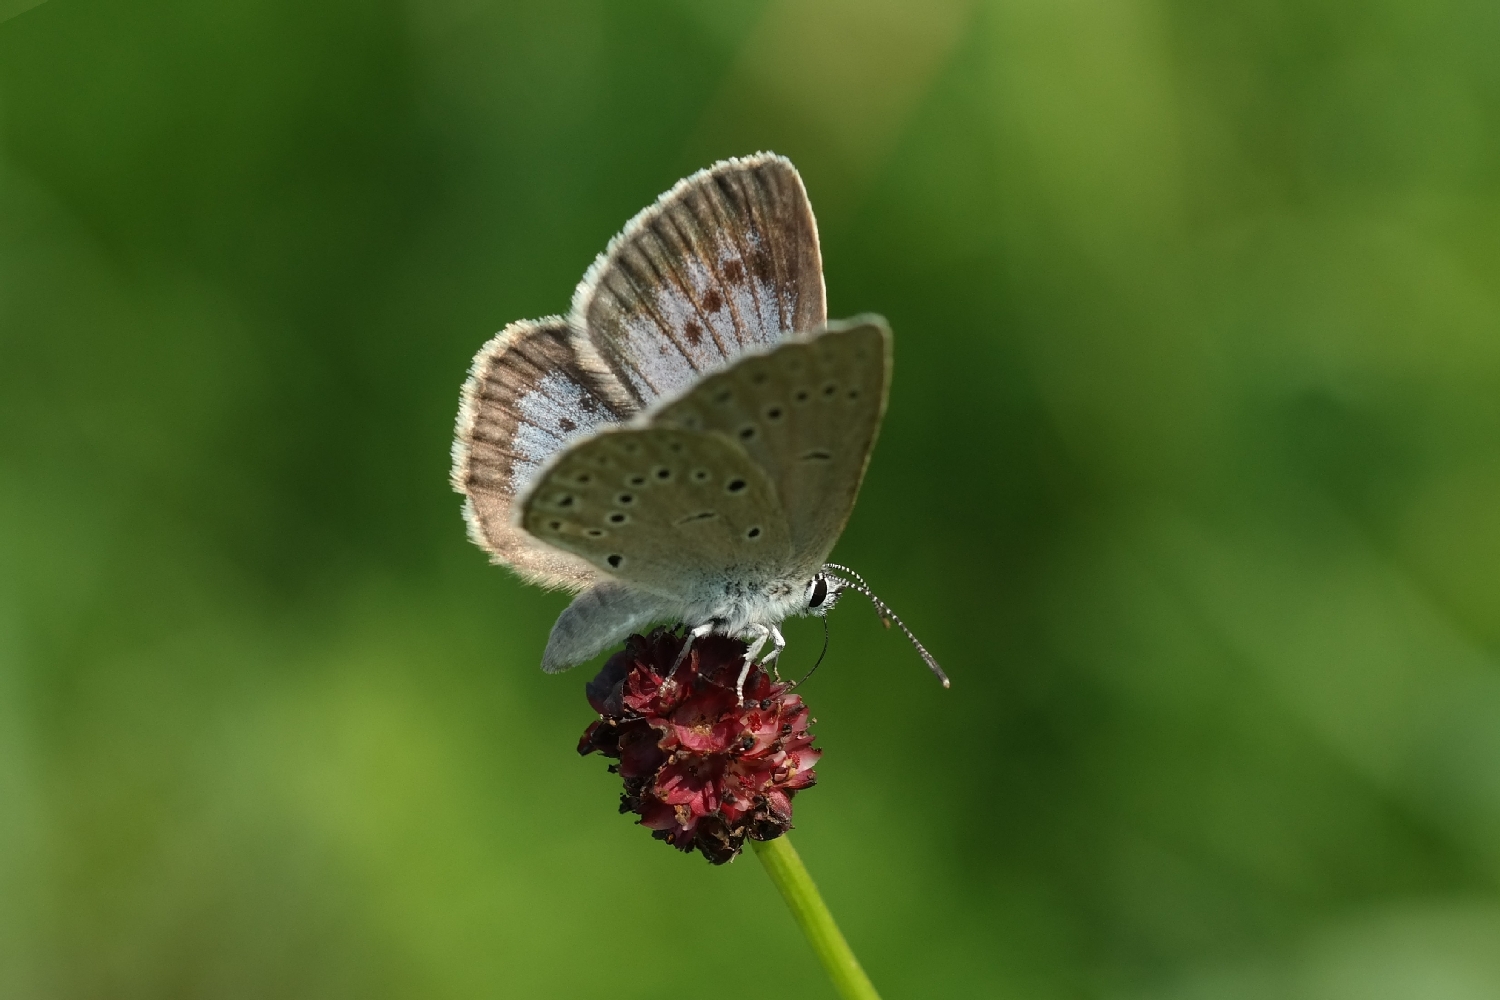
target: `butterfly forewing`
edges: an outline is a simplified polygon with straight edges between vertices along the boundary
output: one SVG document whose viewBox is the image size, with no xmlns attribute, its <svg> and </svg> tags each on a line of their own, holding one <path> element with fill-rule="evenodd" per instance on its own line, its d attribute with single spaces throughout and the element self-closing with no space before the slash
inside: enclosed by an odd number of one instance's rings
<svg viewBox="0 0 1500 1000">
<path fill-rule="evenodd" d="M 677 401 L 664 404 L 650 416 L 654 425 L 718 433 L 735 442 L 770 477 L 789 526 L 795 566 L 814 569 L 824 561 L 849 518 L 884 412 L 890 369 L 890 333 L 880 317 L 867 317 L 836 324 L 805 337 L 744 358 L 726 370 L 705 379 Z"/>
<path fill-rule="evenodd" d="M 562 320 L 514 323 L 484 346 L 475 359 L 463 392 L 453 452 L 452 484 L 465 498 L 465 514 L 471 538 L 497 561 L 509 565 L 526 578 L 543 585 L 583 588 L 599 577 L 592 566 L 573 555 L 538 544 L 513 524 L 512 506 L 542 466 L 567 445 L 629 415 L 635 404 L 615 377 Z"/>
<path fill-rule="evenodd" d="M 785 568 L 790 554 L 790 536 L 773 487 L 765 472 L 736 445 L 717 436 L 667 427 L 632 427 L 606 431 L 576 444 L 546 470 L 523 500 L 522 527 L 538 539 L 585 559 L 610 576 L 671 595 L 691 595 L 733 579 L 758 580 Z"/>
<path fill-rule="evenodd" d="M 816 225 L 801 179 L 790 162 L 778 156 L 763 154 L 723 162 L 684 180 L 629 223 L 585 277 L 575 294 L 571 323 L 587 336 L 641 405 L 680 392 L 708 373 L 722 368 L 747 348 L 775 343 L 796 331 L 814 330 L 826 320 L 826 309 Z"/>
</svg>

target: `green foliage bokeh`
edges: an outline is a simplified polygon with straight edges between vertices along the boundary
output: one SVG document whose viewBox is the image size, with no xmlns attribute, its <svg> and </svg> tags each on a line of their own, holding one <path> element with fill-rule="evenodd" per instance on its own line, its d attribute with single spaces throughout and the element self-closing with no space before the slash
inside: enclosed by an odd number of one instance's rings
<svg viewBox="0 0 1500 1000">
<path fill-rule="evenodd" d="M 750 856 L 720 870 L 672 853 L 615 813 L 617 780 L 572 750 L 589 717 L 580 672 L 547 678 L 535 666 L 562 597 L 523 587 L 467 543 L 445 475 L 457 391 L 473 351 L 508 320 L 565 311 L 574 282 L 620 224 L 679 177 L 724 156 L 774 148 L 800 165 L 819 217 L 832 315 L 883 312 L 897 333 L 892 405 L 857 511 L 838 549 L 921 634 L 955 679 L 943 692 L 904 643 L 851 598 L 832 618 L 832 652 L 805 694 L 820 722 L 820 786 L 797 799 L 797 845 L 884 995 L 1149 1000 L 1462 1000 L 1500 995 L 1500 60 L 1500 10 L 1491 1 L 1091 0 L 499 2 L 465 0 L 48 2 L 0 11 L 0 410 L 0 997 L 828 997 L 830 989 Z M 789 671 L 810 666 L 822 636 L 807 622 L 790 629 Z"/>
</svg>

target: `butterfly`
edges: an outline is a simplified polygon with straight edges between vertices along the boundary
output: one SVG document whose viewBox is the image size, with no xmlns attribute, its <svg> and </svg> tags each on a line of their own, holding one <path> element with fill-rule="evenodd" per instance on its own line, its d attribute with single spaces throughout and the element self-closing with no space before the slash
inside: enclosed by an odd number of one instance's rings
<svg viewBox="0 0 1500 1000">
<path fill-rule="evenodd" d="M 786 647 L 779 625 L 789 615 L 825 615 L 849 588 L 868 596 L 887 625 L 896 621 L 943 684 L 949 683 L 933 657 L 855 572 L 826 560 L 850 516 L 885 410 L 892 365 L 890 328 L 878 315 L 828 323 L 816 222 L 801 177 L 788 159 L 764 153 L 722 161 L 683 180 L 632 219 L 589 269 L 574 293 L 570 315 L 511 323 L 478 351 L 463 389 L 453 448 L 452 485 L 463 496 L 469 535 L 477 545 L 529 582 L 577 593 L 550 632 L 541 667 L 551 673 L 582 663 L 654 622 L 680 623 L 688 629 L 683 658 L 694 639 L 712 633 L 741 637 L 749 643 L 739 685 L 769 640 L 773 647 L 760 662 L 770 665 Z"/>
</svg>

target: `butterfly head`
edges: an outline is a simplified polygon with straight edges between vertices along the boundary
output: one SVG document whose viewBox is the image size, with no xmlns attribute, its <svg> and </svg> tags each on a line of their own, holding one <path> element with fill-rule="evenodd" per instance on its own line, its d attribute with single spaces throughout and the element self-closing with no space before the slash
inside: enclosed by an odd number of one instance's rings
<svg viewBox="0 0 1500 1000">
<path fill-rule="evenodd" d="M 847 586 L 847 582 L 829 573 L 825 570 L 816 574 L 807 584 L 806 595 L 806 613 L 820 617 L 826 615 L 835 605 Z"/>
<path fill-rule="evenodd" d="M 894 624 L 908 637 L 924 661 L 945 687 L 949 687 L 949 680 L 937 662 L 911 631 L 883 600 L 873 593 L 864 579 L 859 574 L 845 566 L 830 563 L 824 565 L 808 584 L 806 594 L 807 607 L 805 613 L 821 617 L 827 614 L 846 590 L 855 590 L 870 600 L 887 628 Z"/>
</svg>

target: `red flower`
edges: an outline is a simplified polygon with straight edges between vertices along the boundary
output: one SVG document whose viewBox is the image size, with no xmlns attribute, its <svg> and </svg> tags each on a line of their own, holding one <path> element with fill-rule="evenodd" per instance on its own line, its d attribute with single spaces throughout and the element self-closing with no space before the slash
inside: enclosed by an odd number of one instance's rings
<svg viewBox="0 0 1500 1000">
<path fill-rule="evenodd" d="M 623 650 L 610 658 L 585 691 L 600 718 L 585 731 L 577 749 L 585 755 L 596 751 L 620 762 L 610 768 L 624 779 L 621 812 L 635 812 L 654 835 L 685 852 L 697 849 L 716 865 L 734 859 L 746 839 L 770 840 L 791 829 L 792 795 L 816 782 L 812 768 L 822 753 L 812 746 L 808 711 L 801 698 L 756 665 L 746 679 L 743 704 L 736 695 L 736 684 L 746 650 L 744 642 L 719 635 L 695 640 L 688 658 L 668 677 L 685 637 L 660 628 L 648 636 L 632 635 Z"/>
</svg>

